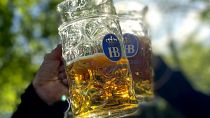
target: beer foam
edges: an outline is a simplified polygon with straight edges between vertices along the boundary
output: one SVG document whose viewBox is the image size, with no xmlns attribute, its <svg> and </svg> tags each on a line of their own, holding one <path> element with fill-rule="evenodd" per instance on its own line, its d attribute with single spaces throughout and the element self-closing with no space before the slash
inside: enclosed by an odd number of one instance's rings
<svg viewBox="0 0 210 118">
<path fill-rule="evenodd" d="M 84 60 L 92 58 L 100 57 L 105 56 L 106 57 L 104 53 L 95 53 L 95 54 L 87 56 L 79 57 L 76 58 L 69 62 L 67 62 L 67 66 L 75 62 L 82 60 Z"/>
</svg>

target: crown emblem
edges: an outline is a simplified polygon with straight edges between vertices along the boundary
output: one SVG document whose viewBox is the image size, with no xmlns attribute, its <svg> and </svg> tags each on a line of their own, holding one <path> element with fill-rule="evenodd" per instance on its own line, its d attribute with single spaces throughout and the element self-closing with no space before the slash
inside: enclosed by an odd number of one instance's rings
<svg viewBox="0 0 210 118">
<path fill-rule="evenodd" d="M 111 38 L 107 38 L 106 41 L 109 45 L 112 45 L 116 43 L 117 42 L 118 42 L 117 38 L 116 38 L 112 36 L 109 37 Z"/>
<path fill-rule="evenodd" d="M 131 44 L 131 42 L 129 38 L 130 37 L 124 37 L 124 43 L 127 44 Z"/>
</svg>

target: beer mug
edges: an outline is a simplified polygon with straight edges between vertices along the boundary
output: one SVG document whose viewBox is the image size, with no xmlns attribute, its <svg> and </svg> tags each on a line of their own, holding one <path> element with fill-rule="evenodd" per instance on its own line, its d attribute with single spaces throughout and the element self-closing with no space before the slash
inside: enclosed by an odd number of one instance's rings
<svg viewBox="0 0 210 118">
<path fill-rule="evenodd" d="M 150 37 L 149 36 L 147 27 L 146 27 L 143 19 L 147 9 L 147 6 L 144 5 L 136 1 L 131 0 L 126 2 L 124 1 L 120 1 L 115 4 L 116 11 L 119 17 L 121 29 L 123 34 L 124 42 L 126 50 L 126 55 L 129 61 L 130 67 L 131 70 L 134 83 L 134 87 L 136 96 L 139 102 L 151 101 L 152 100 L 154 96 L 153 87 L 153 73 L 151 61 L 152 53 Z"/>
<path fill-rule="evenodd" d="M 67 0 L 62 2 L 58 6 L 58 10 L 61 15 L 62 19 L 62 23 L 58 29 L 62 44 L 62 54 L 65 61 L 66 73 L 68 78 L 69 86 L 69 97 L 71 105 L 72 112 L 75 117 L 116 117 L 123 116 L 132 112 L 135 111 L 138 104 L 134 93 L 132 77 L 129 67 L 128 61 L 125 55 L 125 49 L 122 43 L 122 36 L 118 20 L 114 6 L 112 0 Z"/>
</svg>

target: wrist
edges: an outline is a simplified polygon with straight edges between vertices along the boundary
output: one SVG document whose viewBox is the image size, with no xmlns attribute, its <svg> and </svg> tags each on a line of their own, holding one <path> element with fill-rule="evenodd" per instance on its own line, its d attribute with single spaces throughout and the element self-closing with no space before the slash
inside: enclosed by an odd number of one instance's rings
<svg viewBox="0 0 210 118">
<path fill-rule="evenodd" d="M 36 93 L 40 98 L 42 100 L 47 104 L 51 106 L 55 103 L 53 99 L 54 98 L 49 97 L 50 92 L 47 91 L 48 89 L 44 83 L 37 82 L 36 79 L 32 82 L 32 84 Z"/>
</svg>

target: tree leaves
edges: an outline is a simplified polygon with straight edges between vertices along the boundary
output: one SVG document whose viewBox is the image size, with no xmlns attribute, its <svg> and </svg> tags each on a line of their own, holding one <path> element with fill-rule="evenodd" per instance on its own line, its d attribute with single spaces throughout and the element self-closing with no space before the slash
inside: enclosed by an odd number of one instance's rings
<svg viewBox="0 0 210 118">
<path fill-rule="evenodd" d="M 46 50 L 50 50 L 55 44 L 53 40 L 58 40 L 57 25 L 58 20 L 56 13 L 56 1 L 50 1 L 45 2 L 37 0 L 36 1 L 26 0 L 22 1 L 18 0 L 7 1 L 9 0 L 1 0 L 0 3 L 0 79 L 0 87 L 1 91 L 0 98 L 0 115 L 4 113 L 11 112 L 13 111 L 20 100 L 20 95 L 31 81 L 32 81 L 41 61 Z M 39 35 L 36 34 L 40 31 Z M 38 9 L 39 13 L 36 13 Z"/>
</svg>

